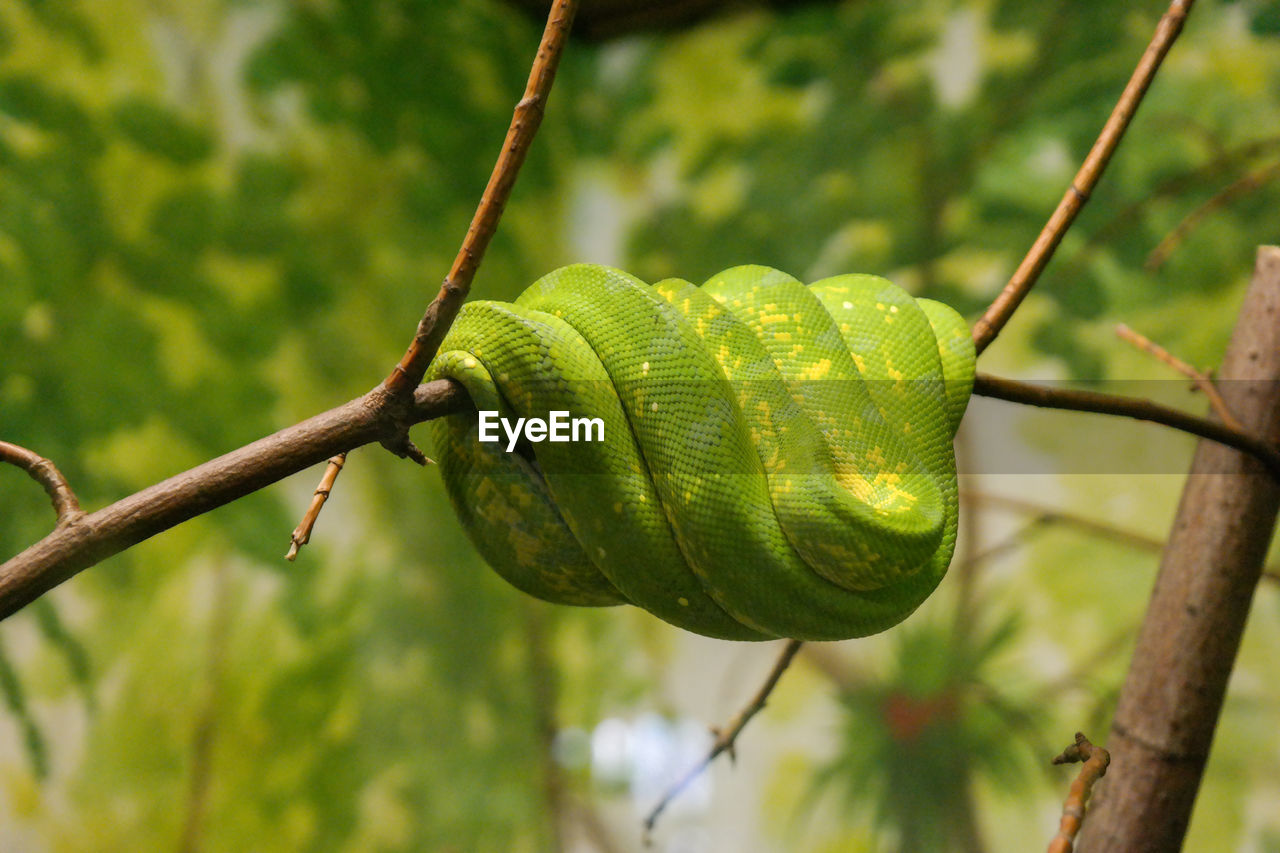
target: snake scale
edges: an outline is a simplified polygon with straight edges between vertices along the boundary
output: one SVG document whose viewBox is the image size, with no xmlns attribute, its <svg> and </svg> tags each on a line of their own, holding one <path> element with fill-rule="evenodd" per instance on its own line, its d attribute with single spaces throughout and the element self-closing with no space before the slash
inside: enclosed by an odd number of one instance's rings
<svg viewBox="0 0 1280 853">
<path fill-rule="evenodd" d="M 458 413 L 429 423 L 448 496 L 477 550 L 510 584 L 541 599 L 573 605 L 634 604 L 681 628 L 716 638 L 837 640 L 874 634 L 903 620 L 934 590 L 948 567 L 956 540 L 958 505 L 953 439 L 972 388 L 975 355 L 967 325 L 948 305 L 914 298 L 882 277 L 846 274 L 806 285 L 768 266 L 739 266 L 715 275 L 700 288 L 676 278 L 649 285 L 620 270 L 582 263 L 557 270 L 538 280 L 512 303 L 477 301 L 464 306 L 428 372 L 428 379 L 447 377 L 464 384 L 478 410 L 498 411 L 504 418 L 545 418 L 556 409 L 602 421 L 603 440 L 567 442 L 480 442 L 477 412 Z"/>
</svg>

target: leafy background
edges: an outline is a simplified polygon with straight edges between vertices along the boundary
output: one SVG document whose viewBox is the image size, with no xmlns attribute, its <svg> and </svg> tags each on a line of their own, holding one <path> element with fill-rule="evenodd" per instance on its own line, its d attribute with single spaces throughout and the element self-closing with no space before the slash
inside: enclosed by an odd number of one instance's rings
<svg viewBox="0 0 1280 853">
<path fill-rule="evenodd" d="M 14 850 L 639 850 L 640 817 L 759 682 L 777 649 L 687 637 L 639 612 L 556 609 L 521 598 L 485 568 L 459 531 L 434 476 L 371 448 L 355 452 L 312 544 L 295 565 L 280 558 L 319 472 L 310 472 L 184 525 L 87 572 L 0 626 L 0 846 Z M 497 0 L 99 0 L 0 0 L 0 435 L 53 457 L 93 508 L 369 389 L 394 362 L 462 237 L 526 75 L 539 24 Z M 849 0 L 721 17 L 680 32 L 571 44 L 545 123 L 474 289 L 485 298 L 509 298 L 543 272 L 576 259 L 617 264 L 651 280 L 675 273 L 696 281 L 737 262 L 768 263 L 808 279 L 847 270 L 877 272 L 975 316 L 1006 279 L 1064 189 L 1147 41 L 1164 3 Z M 1049 505 L 1159 539 L 1168 527 L 1191 442 L 1139 427 L 978 401 L 959 441 L 971 498 L 958 563 L 943 589 L 902 627 L 864 642 L 811 645 L 741 742 L 737 765 L 719 764 L 665 815 L 654 841 L 663 850 L 1014 850 L 1048 841 L 1071 773 L 1045 766 L 1078 727 L 1102 738 L 1157 560 L 1155 552 L 1038 516 Z M 992 372 L 1125 384 L 1201 408 L 1160 366 L 1114 340 L 1111 325 L 1124 320 L 1197 365 L 1219 360 L 1259 243 L 1273 241 L 1278 189 L 1266 171 L 1280 158 L 1280 4 L 1201 0 L 1107 176 L 1037 290 L 983 362 Z M 1187 849 L 1280 851 L 1278 584 L 1261 586 Z M 49 530 L 45 497 L 15 469 L 0 469 L 0 554 L 14 554 Z M 1208 214 L 1161 264 L 1148 255 L 1187 215 L 1242 177 L 1247 188 Z M 1020 496 L 1031 508 L 991 502 L 989 494 Z"/>
</svg>

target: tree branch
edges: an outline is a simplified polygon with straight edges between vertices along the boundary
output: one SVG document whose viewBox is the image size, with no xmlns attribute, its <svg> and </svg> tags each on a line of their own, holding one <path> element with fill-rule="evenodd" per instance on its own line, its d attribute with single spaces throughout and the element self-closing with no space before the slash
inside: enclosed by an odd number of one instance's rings
<svg viewBox="0 0 1280 853">
<path fill-rule="evenodd" d="M 496 230 L 526 155 L 541 122 L 558 64 L 576 11 L 577 0 L 557 0 L 552 5 L 521 101 L 517 103 L 509 129 L 485 190 L 452 267 L 435 299 L 428 307 L 405 354 L 383 384 L 390 398 L 405 397 L 420 381 L 467 296 L 483 256 Z M 332 458 L 313 496 L 312 503 L 293 532 L 286 559 L 294 561 L 301 546 L 305 545 L 346 460 L 346 448 Z M 410 441 L 407 429 L 383 442 L 389 450 L 425 465 L 431 461 Z"/>
<path fill-rule="evenodd" d="M 1197 416 L 1147 400 L 1074 389 L 1057 389 L 979 373 L 975 379 L 974 394 L 1041 407 L 1123 416 L 1162 424 L 1225 445 L 1252 455 L 1264 464 L 1273 477 L 1280 479 L 1280 451 L 1268 441 L 1249 431 L 1233 429 L 1225 424 Z"/>
<path fill-rule="evenodd" d="M 1120 142 L 1165 56 L 1181 31 L 1194 0 L 1173 0 L 1158 24 L 1155 33 L 1112 112 L 1080 169 L 1057 207 L 1008 283 L 984 314 L 974 325 L 972 332 L 977 352 L 982 353 L 1006 324 L 1049 262 L 1062 239 L 1087 201 Z"/>
<path fill-rule="evenodd" d="M 472 281 L 496 228 L 533 138 L 541 122 L 545 106 L 577 6 L 576 0 L 555 0 L 550 11 L 545 30 L 532 67 L 523 98 L 517 104 L 503 147 L 460 250 L 439 292 L 422 317 L 413 340 L 401 360 L 384 382 L 391 395 L 403 395 L 419 383 L 469 292 Z"/>
<path fill-rule="evenodd" d="M 25 471 L 30 477 L 41 485 L 49 496 L 56 514 L 57 523 L 59 527 L 69 523 L 82 513 L 77 497 L 65 478 L 53 462 L 28 449 L 8 442 L 0 441 L 0 462 L 9 463 Z"/>
<path fill-rule="evenodd" d="M 466 409 L 470 404 L 462 387 L 446 379 L 418 386 L 412 400 L 402 408 L 387 408 L 381 386 L 363 396 L 175 476 L 92 513 L 76 515 L 34 545 L 0 565 L 0 620 L 6 617 L 80 571 L 180 523 L 228 503 L 322 461 L 341 450 L 379 441 L 415 423 Z"/>
</svg>

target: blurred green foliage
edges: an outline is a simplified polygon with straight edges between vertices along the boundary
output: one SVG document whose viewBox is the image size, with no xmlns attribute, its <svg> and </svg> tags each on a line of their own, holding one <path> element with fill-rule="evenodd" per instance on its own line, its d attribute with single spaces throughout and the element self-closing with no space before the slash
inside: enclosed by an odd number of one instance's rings
<svg viewBox="0 0 1280 853">
<path fill-rule="evenodd" d="M 464 233 L 527 73 L 538 27 L 496 0 L 335 0 L 331 2 L 8 0 L 0 19 L 0 435 L 54 458 L 91 509 L 367 390 L 393 365 Z M 313 541 L 296 565 L 279 558 L 318 475 L 309 473 L 196 520 L 91 570 L 1 627 L 0 846 L 64 850 L 528 850 L 552 848 L 576 813 L 617 802 L 594 789 L 589 770 L 557 770 L 550 735 L 651 708 L 677 715 L 700 683 L 658 692 L 663 673 L 705 650 L 637 612 L 555 609 L 522 600 L 484 568 L 455 524 L 433 476 L 372 449 L 354 454 Z M 616 263 L 646 278 L 699 278 L 737 263 L 767 263 L 808 279 L 843 271 L 877 272 L 974 315 L 999 288 L 1056 203 L 1139 56 L 1165 3 L 855 1 L 717 19 L 681 34 L 570 47 L 542 130 L 474 288 L 484 298 L 509 298 L 546 270 L 577 259 Z M 762 812 L 759 849 L 875 849 L 916 838 L 1010 849 L 1051 834 L 1066 779 L 1032 770 L 1026 743 L 1062 748 L 1083 719 L 1102 725 L 1124 663 L 1112 635 L 1135 624 L 1151 577 L 1152 558 L 1057 529 L 977 577 L 972 600 L 945 590 L 902 630 L 857 644 L 852 654 L 873 662 L 852 688 L 792 673 L 775 699 L 779 707 L 824 706 L 836 745 L 784 756 L 759 789 L 843 791 L 848 804 L 797 837 L 789 815 Z M 1200 3 L 1113 165 L 1037 291 L 985 360 L 987 368 L 1088 379 L 1160 376 L 1160 367 L 1112 343 L 1107 324 L 1122 319 L 1196 364 L 1217 361 L 1258 243 L 1274 239 L 1274 182 L 1216 208 L 1156 271 L 1143 269 L 1149 253 L 1178 223 L 1233 181 L 1280 158 L 1280 57 L 1276 2 Z M 1225 837 L 1273 844 L 1280 826 L 1258 803 L 1277 795 L 1274 661 L 1258 650 L 1276 635 L 1275 593 L 1265 589 L 1241 662 L 1242 693 L 1228 709 L 1190 847 L 1209 851 Z M 1054 496 L 1159 535 L 1178 485 L 1120 477 L 1055 483 Z M 1 467 L 0 554 L 14 554 L 49 530 L 44 496 L 15 470 Z M 1070 438 L 1078 422 L 1047 415 L 1030 421 L 1030 439 L 1046 449 Z M 952 637 L 952 622 L 1003 626 Z"/>
<path fill-rule="evenodd" d="M 991 673 L 994 661 L 1019 636 L 1016 619 L 1010 618 L 978 637 L 966 634 L 960 643 L 953 625 L 914 621 L 895 633 L 891 672 L 847 685 L 839 694 L 846 726 L 840 751 L 814 773 L 814 795 L 823 795 L 826 788 L 836 789 L 847 814 L 867 812 L 879 832 L 897 851 L 971 850 L 982 847 L 973 791 L 975 777 L 982 777 L 1006 793 L 1013 793 L 1032 776 L 1031 752 L 1017 742 L 1036 731 L 1030 708 L 1005 695 L 1006 685 Z"/>
</svg>

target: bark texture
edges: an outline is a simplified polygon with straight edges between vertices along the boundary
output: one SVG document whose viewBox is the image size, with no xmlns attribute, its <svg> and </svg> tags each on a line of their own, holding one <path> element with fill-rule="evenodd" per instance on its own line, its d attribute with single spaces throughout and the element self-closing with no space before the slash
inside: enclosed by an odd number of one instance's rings
<svg viewBox="0 0 1280 853">
<path fill-rule="evenodd" d="M 178 524 L 230 502 L 344 451 L 383 439 L 397 439 L 408 425 L 463 409 L 471 404 L 461 386 L 446 379 L 418 386 L 413 399 L 399 408 L 389 408 L 389 399 L 381 387 L 347 403 L 170 478 L 94 512 L 78 514 L 21 553 L 0 564 L 0 621 L 82 570 Z"/>
<path fill-rule="evenodd" d="M 1280 507 L 1280 485 L 1255 458 L 1207 440 L 1198 446 L 1114 718 L 1108 745 L 1112 756 L 1111 770 L 1100 784 L 1077 848 L 1082 853 L 1179 850 L 1182 845 L 1239 645 Z M 1280 440 L 1280 247 L 1260 247 L 1253 277 L 1220 370 L 1224 400 L 1242 424 L 1274 443 Z"/>
</svg>

